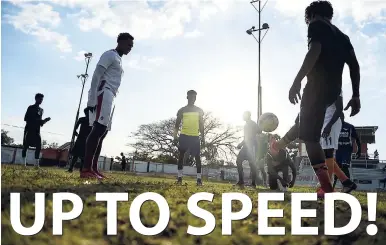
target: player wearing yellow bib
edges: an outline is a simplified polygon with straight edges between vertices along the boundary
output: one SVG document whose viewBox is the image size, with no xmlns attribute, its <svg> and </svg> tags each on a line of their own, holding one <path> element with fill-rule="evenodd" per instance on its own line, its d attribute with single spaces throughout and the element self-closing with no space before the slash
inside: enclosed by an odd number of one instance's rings
<svg viewBox="0 0 386 245">
<path fill-rule="evenodd" d="M 201 174 L 200 141 L 200 134 L 201 136 L 202 145 L 205 142 L 204 137 L 203 113 L 202 109 L 194 105 L 196 98 L 197 93 L 193 89 L 187 92 L 188 105 L 180 109 L 177 113 L 177 118 L 175 126 L 174 135 L 175 142 L 178 140 L 179 157 L 178 162 L 178 178 L 177 183 L 182 184 L 183 163 L 185 152 L 195 157 L 195 159 L 197 170 L 197 185 L 202 185 Z M 181 123 L 182 122 L 181 132 L 178 139 L 177 136 Z"/>
</svg>

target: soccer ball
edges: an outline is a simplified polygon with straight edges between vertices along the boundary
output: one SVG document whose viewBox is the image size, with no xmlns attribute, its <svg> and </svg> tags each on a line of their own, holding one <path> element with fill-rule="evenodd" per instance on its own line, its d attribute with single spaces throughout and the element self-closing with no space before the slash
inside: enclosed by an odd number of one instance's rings
<svg viewBox="0 0 386 245">
<path fill-rule="evenodd" d="M 259 119 L 258 125 L 261 130 L 265 132 L 272 132 L 277 129 L 278 125 L 279 125 L 279 121 L 276 115 L 272 113 L 268 112 L 263 114 L 262 114 Z"/>
</svg>

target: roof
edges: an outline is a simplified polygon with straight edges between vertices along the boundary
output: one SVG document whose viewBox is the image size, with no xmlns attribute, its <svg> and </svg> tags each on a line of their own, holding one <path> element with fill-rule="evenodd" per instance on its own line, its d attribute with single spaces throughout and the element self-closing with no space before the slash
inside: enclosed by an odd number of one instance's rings
<svg viewBox="0 0 386 245">
<path fill-rule="evenodd" d="M 379 126 L 363 126 L 359 127 L 355 127 L 356 130 L 371 130 L 375 133 L 377 131 L 378 127 Z"/>
<path fill-rule="evenodd" d="M 70 148 L 70 146 L 71 142 L 68 142 L 64 144 L 61 146 L 57 148 L 60 150 L 66 150 Z"/>
</svg>

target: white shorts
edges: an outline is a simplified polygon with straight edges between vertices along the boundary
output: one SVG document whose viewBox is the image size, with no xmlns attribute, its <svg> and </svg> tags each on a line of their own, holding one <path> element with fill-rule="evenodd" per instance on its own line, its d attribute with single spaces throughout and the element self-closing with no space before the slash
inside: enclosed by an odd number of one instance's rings
<svg viewBox="0 0 386 245">
<path fill-rule="evenodd" d="M 323 150 L 332 149 L 333 149 L 337 150 L 339 145 L 338 146 L 339 138 L 342 126 L 342 122 L 340 118 L 333 124 L 333 125 L 331 129 L 330 135 L 326 138 L 321 137 L 320 142 L 321 145 Z M 322 131 L 323 133 L 324 127 L 327 125 L 325 124 Z"/>
<path fill-rule="evenodd" d="M 114 110 L 114 102 L 115 96 L 113 92 L 109 89 L 105 88 L 100 91 L 97 92 L 97 103 L 96 110 L 93 112 L 89 112 L 89 120 L 90 126 L 93 126 L 94 122 L 98 122 L 102 125 L 107 126 L 107 130 L 111 131 L 111 127 Z"/>
</svg>

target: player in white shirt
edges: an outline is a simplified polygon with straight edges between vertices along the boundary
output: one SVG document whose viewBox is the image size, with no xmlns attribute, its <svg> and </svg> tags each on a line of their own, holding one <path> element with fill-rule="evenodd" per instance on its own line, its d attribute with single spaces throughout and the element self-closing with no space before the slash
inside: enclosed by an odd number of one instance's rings
<svg viewBox="0 0 386 245">
<path fill-rule="evenodd" d="M 134 38 L 128 33 L 120 33 L 117 38 L 117 45 L 116 49 L 109 50 L 103 53 L 95 69 L 88 94 L 88 101 L 87 106 L 90 112 L 89 118 L 90 120 L 90 126 L 94 126 L 93 127 L 86 141 L 86 149 L 84 163 L 84 167 L 80 175 L 81 178 L 104 178 L 104 175 L 99 172 L 97 168 L 98 159 L 101 151 L 103 139 L 111 128 L 113 112 L 113 106 L 114 100 L 120 86 L 123 73 L 121 56 L 128 54 L 132 50 Z"/>
<path fill-rule="evenodd" d="M 341 180 L 343 184 L 349 192 L 356 188 L 356 186 L 344 173 L 337 164 L 334 159 L 334 152 L 338 149 L 339 143 L 338 145 L 341 130 L 342 126 L 341 116 L 343 112 L 343 103 L 342 92 L 335 103 L 329 106 L 326 110 L 323 127 L 322 134 L 320 141 L 321 146 L 325 153 L 326 163 L 330 179 L 331 181 L 334 173 Z M 322 191 L 321 189 L 318 191 Z"/>
</svg>

